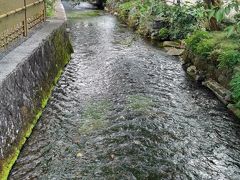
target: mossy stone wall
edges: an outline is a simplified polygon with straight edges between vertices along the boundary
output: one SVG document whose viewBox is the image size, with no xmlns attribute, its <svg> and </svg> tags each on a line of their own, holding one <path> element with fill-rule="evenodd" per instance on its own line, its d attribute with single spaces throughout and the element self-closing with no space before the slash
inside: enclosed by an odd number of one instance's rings
<svg viewBox="0 0 240 180">
<path fill-rule="evenodd" d="M 67 25 L 63 22 L 57 22 L 57 26 L 37 48 L 33 50 L 29 56 L 16 66 L 16 67 L 0 84 L 0 163 L 0 180 L 6 180 L 12 166 L 16 160 L 21 149 L 26 140 L 30 135 L 34 126 L 41 115 L 43 109 L 46 105 L 54 85 L 60 76 L 63 69 L 70 59 L 71 54 L 73 51 L 68 35 L 65 30 Z"/>
</svg>

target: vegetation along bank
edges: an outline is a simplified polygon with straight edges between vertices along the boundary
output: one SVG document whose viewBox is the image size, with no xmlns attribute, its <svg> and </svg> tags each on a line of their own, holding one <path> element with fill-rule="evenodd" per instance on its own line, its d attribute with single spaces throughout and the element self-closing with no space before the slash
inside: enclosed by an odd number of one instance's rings
<svg viewBox="0 0 240 180">
<path fill-rule="evenodd" d="M 218 97 L 234 114 L 240 118 L 240 22 L 239 1 L 235 0 L 231 0 L 226 2 L 219 0 L 204 0 L 192 3 L 187 2 L 183 3 L 179 2 L 173 3 L 171 1 L 147 0 L 107 0 L 107 10 L 115 14 L 124 22 L 136 30 L 136 32 L 151 39 L 163 42 L 163 45 L 170 55 L 181 55 L 184 69 L 197 81 L 211 89 Z"/>
</svg>

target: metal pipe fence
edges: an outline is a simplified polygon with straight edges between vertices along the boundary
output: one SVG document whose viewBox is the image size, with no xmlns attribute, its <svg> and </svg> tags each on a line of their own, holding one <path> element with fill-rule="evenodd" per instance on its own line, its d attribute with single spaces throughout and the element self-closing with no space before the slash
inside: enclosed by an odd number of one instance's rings
<svg viewBox="0 0 240 180">
<path fill-rule="evenodd" d="M 45 4 L 44 0 L 0 0 L 0 48 L 2 48 L 6 47 L 12 42 L 18 38 L 22 36 L 27 36 L 29 31 L 34 27 L 39 24 L 45 21 L 46 19 L 46 15 Z"/>
</svg>

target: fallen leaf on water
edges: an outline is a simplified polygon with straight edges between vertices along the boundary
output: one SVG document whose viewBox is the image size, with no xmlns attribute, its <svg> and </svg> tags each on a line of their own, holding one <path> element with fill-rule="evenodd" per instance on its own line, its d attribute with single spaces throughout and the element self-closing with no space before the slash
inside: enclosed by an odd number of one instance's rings
<svg viewBox="0 0 240 180">
<path fill-rule="evenodd" d="M 113 154 L 111 154 L 111 159 L 114 160 L 115 159 L 115 155 Z"/>
<path fill-rule="evenodd" d="M 134 144 L 140 145 L 142 143 L 140 141 L 136 140 L 132 141 L 134 142 Z"/>
<path fill-rule="evenodd" d="M 76 156 L 78 157 L 78 158 L 83 156 L 83 154 L 79 152 L 79 154 L 78 152 Z"/>
</svg>

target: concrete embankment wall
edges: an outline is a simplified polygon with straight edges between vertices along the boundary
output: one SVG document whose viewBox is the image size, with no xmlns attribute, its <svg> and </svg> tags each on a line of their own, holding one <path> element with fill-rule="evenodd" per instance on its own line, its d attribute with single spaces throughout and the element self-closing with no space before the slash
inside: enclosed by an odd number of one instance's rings
<svg viewBox="0 0 240 180">
<path fill-rule="evenodd" d="M 187 72 L 195 81 L 200 82 L 214 93 L 222 103 L 226 105 L 229 110 L 237 117 L 240 119 L 240 109 L 236 107 L 234 103 L 235 103 L 232 97 L 231 87 L 229 85 L 231 81 L 232 77 L 235 71 L 229 68 L 221 69 L 217 68 L 217 59 L 213 58 L 207 61 L 198 55 L 195 54 L 190 51 L 192 50 L 186 49 L 183 58 L 184 62 L 183 66 L 184 68 Z"/>
<path fill-rule="evenodd" d="M 7 179 L 10 170 L 27 138 L 31 133 L 34 126 L 41 115 L 41 113 L 47 102 L 55 83 L 60 76 L 63 69 L 70 59 L 72 48 L 68 35 L 65 30 L 66 28 L 66 16 L 60 1 L 58 1 L 56 5 L 56 17 L 47 21 L 43 27 L 31 36 L 31 37 L 0 60 L 0 180 Z"/>
</svg>

